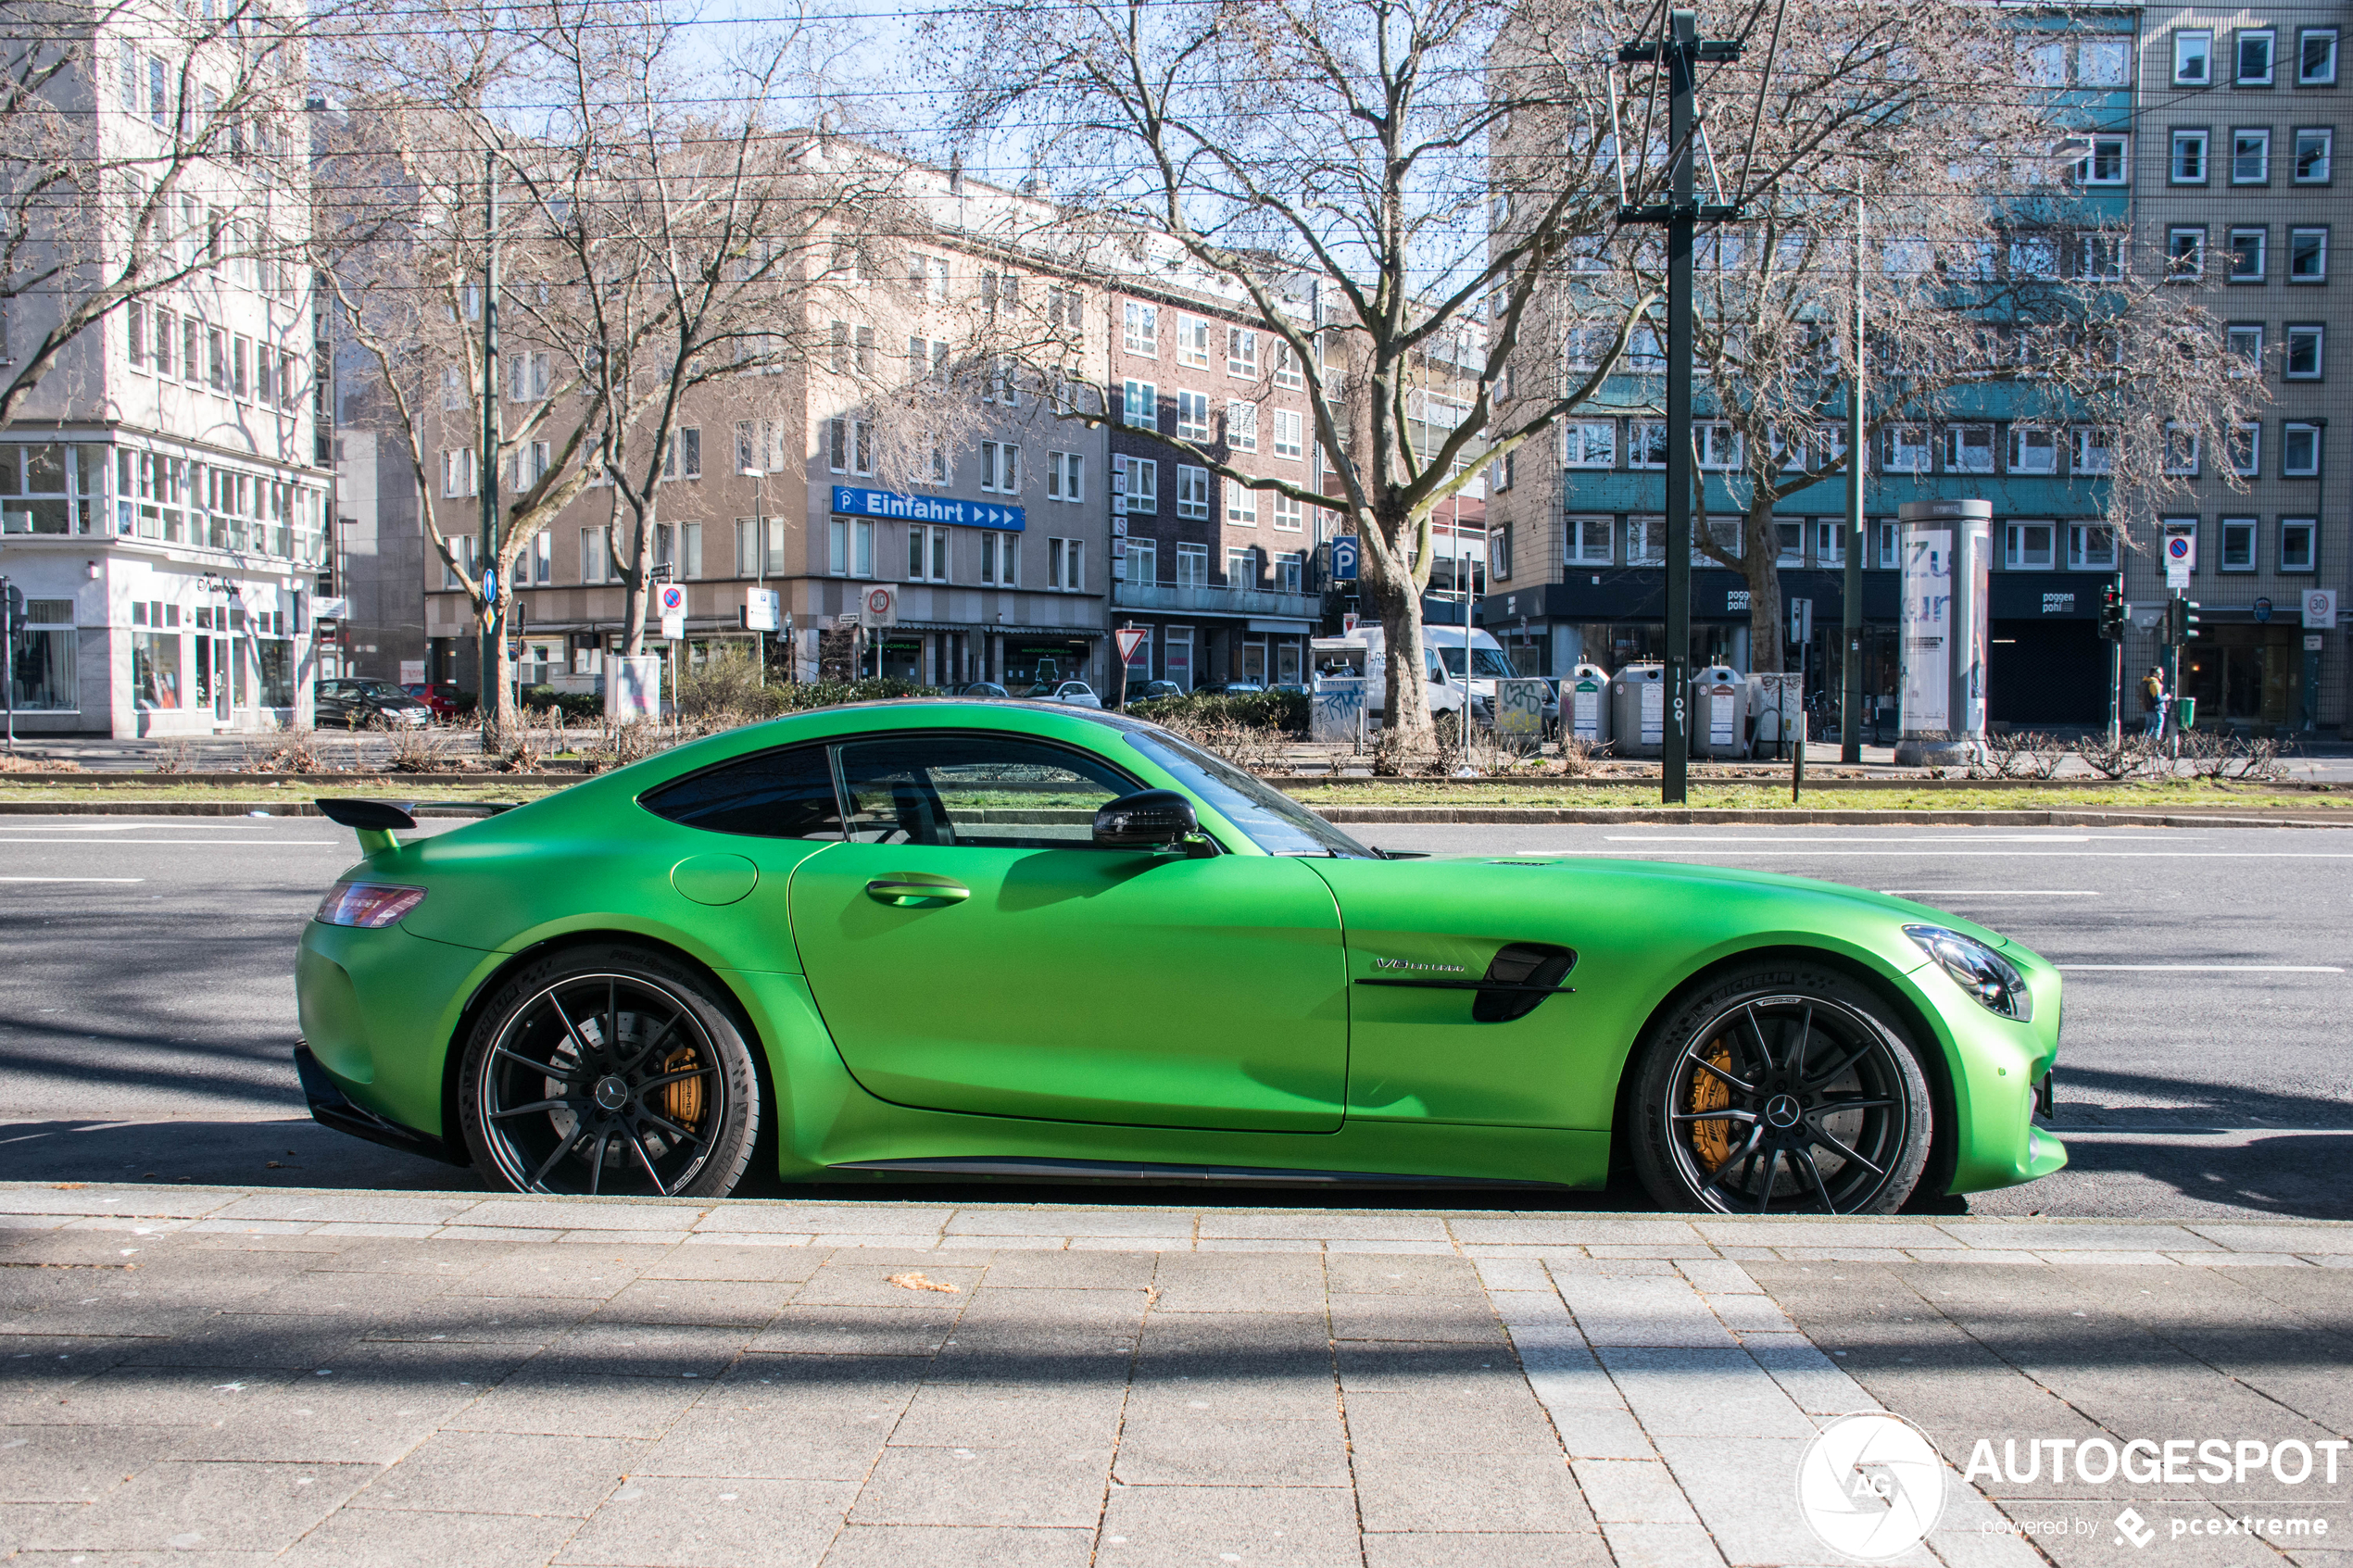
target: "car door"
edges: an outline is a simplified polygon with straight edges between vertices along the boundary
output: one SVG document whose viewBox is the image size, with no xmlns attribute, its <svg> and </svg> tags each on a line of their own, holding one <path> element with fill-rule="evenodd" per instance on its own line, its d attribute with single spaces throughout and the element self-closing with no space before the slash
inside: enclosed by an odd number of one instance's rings
<svg viewBox="0 0 2353 1568">
<path fill-rule="evenodd" d="M 943 1110 L 1088 1123 L 1239 1130 L 1330 1131 L 1341 1122 L 1347 1056 L 1347 975 L 1337 909 L 1329 889 L 1304 862 L 1249 852 L 1202 857 L 1095 848 L 1090 834 L 1095 809 L 1142 786 L 1095 755 L 1013 734 L 932 731 L 847 742 L 837 752 L 850 838 L 809 857 L 793 872 L 788 903 L 799 957 L 817 1005 L 849 1070 L 869 1091 L 894 1103 Z"/>
</svg>

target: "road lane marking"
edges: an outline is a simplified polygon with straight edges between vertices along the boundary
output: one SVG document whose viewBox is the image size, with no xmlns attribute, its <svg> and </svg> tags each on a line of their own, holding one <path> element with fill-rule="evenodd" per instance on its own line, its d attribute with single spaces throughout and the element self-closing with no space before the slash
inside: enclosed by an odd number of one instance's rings
<svg viewBox="0 0 2353 1568">
<path fill-rule="evenodd" d="M 2127 842 L 2181 842 L 2204 836 L 2199 834 L 1995 834 L 1970 832 L 1964 834 L 1948 833 L 1906 839 L 1884 835 L 1643 834 L 1604 835 L 1604 842 L 1654 843 L 1807 844 L 2005 843 L 2055 844 Z"/>
<path fill-rule="evenodd" d="M 1973 897 L 2084 897 L 2104 896 L 2097 891 L 2079 890 L 2055 890 L 1933 888 L 1881 890 L 1885 896 L 1916 898 Z"/>
<path fill-rule="evenodd" d="M 2268 964 L 2159 963 L 2133 964 L 2063 963 L 2055 965 L 2062 971 L 2147 972 L 2193 972 L 2343 973 L 2347 971 L 2341 966 Z"/>
<path fill-rule="evenodd" d="M 78 877 L 0 875 L 0 883 L 76 883 L 138 884 L 146 879 L 136 877 Z"/>
<path fill-rule="evenodd" d="M 1717 850 L 1658 850 L 1657 855 L 1717 856 L 1727 859 L 1750 858 L 2005 858 L 2275 859 L 2337 860 L 2353 859 L 2353 852 L 2115 850 L 2093 849 L 2007 850 L 1913 849 L 1815 849 Z M 1622 851 L 1581 849 L 1518 850 L 1521 856 L 1637 859 Z"/>
</svg>

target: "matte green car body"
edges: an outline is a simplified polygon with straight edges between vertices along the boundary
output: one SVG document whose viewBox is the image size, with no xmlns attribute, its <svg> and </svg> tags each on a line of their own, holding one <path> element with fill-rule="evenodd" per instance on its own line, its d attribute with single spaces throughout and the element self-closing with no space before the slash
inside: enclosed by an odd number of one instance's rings
<svg viewBox="0 0 2353 1568">
<path fill-rule="evenodd" d="M 1916 1026 L 1936 1100 L 1937 1144 L 1927 1180 L 1955 1194 L 2022 1183 L 2060 1167 L 2065 1150 L 2031 1125 L 2034 1089 L 2057 1053 L 2059 974 L 2037 956 L 1941 910 L 1826 883 L 1754 872 L 1565 856 L 1375 859 L 1268 856 L 1195 792 L 1202 829 L 1230 852 L 1204 859 L 1093 848 L 1013 849 L 747 837 L 674 824 L 637 804 L 656 786 L 732 758 L 779 746 L 883 733 L 1008 731 L 1094 752 L 1147 787 L 1185 788 L 1107 721 L 1045 707 L 929 701 L 828 709 L 734 731 L 592 780 L 492 819 L 373 853 L 345 878 L 424 887 L 428 895 L 404 920 L 382 930 L 308 924 L 296 972 L 303 1035 L 335 1088 L 364 1112 L 441 1143 L 459 1161 L 453 1065 L 478 1005 L 506 972 L 558 944 L 614 936 L 670 948 L 708 972 L 737 1006 L 764 1063 L 782 1174 L 807 1179 L 900 1161 L 1062 1161 L 1277 1173 L 1334 1173 L 1600 1186 L 1607 1179 L 1629 1055 L 1655 1013 L 1696 978 L 1741 959 L 1812 955 L 1864 976 Z M 1353 984 L 1400 973 L 1478 973 L 1512 941 L 1573 947 L 1572 987 L 1510 1022 L 1474 1022 L 1467 993 Z M 1900 928 L 1926 921 L 1999 945 L 2034 993 L 2031 1022 L 1992 1013 L 1925 957 Z M 869 878 L 952 876 L 972 890 L 962 902 L 899 908 L 864 896 Z"/>
</svg>

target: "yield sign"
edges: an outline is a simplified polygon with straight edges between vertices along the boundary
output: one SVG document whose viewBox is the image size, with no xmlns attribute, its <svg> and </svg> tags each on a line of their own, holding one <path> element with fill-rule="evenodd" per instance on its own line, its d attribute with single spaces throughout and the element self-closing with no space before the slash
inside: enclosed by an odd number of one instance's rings
<svg viewBox="0 0 2353 1568">
<path fill-rule="evenodd" d="M 1114 630 L 1114 635 L 1123 663 L 1131 662 L 1138 649 L 1149 635 L 1148 629 L 1129 627 Z"/>
</svg>

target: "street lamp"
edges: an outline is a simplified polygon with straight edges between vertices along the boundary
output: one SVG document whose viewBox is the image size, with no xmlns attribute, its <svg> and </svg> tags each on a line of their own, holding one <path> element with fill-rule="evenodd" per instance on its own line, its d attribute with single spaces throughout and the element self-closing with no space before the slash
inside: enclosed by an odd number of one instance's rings
<svg viewBox="0 0 2353 1568">
<path fill-rule="evenodd" d="M 739 469 L 739 476 L 755 479 L 755 494 L 752 546 L 755 561 L 755 589 L 764 590 L 764 579 L 766 521 L 764 515 L 764 481 L 766 470 L 744 464 Z M 756 629 L 756 680 L 764 688 L 765 676 L 764 630 Z"/>
</svg>

